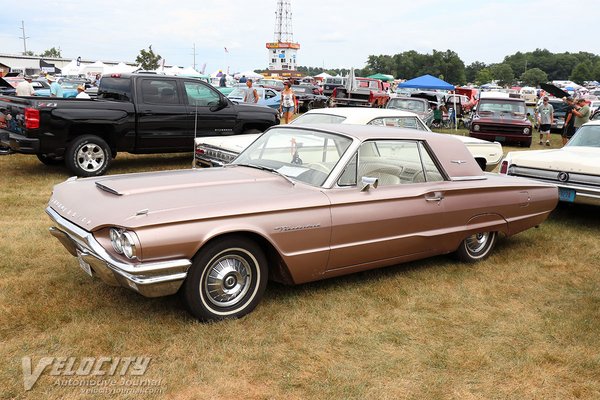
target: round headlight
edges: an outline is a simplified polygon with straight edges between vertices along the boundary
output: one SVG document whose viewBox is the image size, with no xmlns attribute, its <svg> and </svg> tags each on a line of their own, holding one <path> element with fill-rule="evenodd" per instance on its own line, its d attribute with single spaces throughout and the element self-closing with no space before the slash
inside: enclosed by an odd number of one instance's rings
<svg viewBox="0 0 600 400">
<path fill-rule="evenodd" d="M 128 232 L 123 232 L 121 236 L 122 247 L 123 253 L 127 258 L 134 258 L 136 254 L 135 241 L 134 243 L 133 236 Z"/>
<path fill-rule="evenodd" d="M 479 131 L 480 130 L 480 126 L 477 124 L 476 123 L 473 127 L 474 132 L 475 131 Z"/>
<path fill-rule="evenodd" d="M 525 134 L 529 134 L 530 130 L 530 128 L 524 128 L 523 133 Z"/>
<path fill-rule="evenodd" d="M 114 250 L 119 254 L 123 254 L 123 249 L 122 242 L 121 233 L 118 229 L 114 228 L 111 228 L 109 234 L 111 242 L 112 245 Z"/>
</svg>

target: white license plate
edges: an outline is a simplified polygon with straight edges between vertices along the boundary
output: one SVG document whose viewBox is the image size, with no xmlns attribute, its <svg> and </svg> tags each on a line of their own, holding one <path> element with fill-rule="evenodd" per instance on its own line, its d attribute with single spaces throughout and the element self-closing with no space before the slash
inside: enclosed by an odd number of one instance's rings
<svg viewBox="0 0 600 400">
<path fill-rule="evenodd" d="M 94 276 L 92 274 L 91 266 L 88 263 L 84 261 L 82 257 L 81 252 L 78 251 L 77 253 L 78 255 L 77 259 L 78 258 L 79 265 L 90 277 Z"/>
</svg>

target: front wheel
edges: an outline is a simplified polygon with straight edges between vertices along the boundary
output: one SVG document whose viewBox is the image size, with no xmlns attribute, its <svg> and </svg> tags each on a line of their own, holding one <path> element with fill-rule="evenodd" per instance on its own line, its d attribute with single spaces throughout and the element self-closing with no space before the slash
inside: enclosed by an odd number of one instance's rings
<svg viewBox="0 0 600 400">
<path fill-rule="evenodd" d="M 108 145 L 102 138 L 92 135 L 84 135 L 73 140 L 67 148 L 65 158 L 67 167 L 76 175 L 82 177 L 86 177 L 99 176 L 104 174 L 108 168 L 112 158 L 110 149 Z"/>
<path fill-rule="evenodd" d="M 266 288 L 268 273 L 266 258 L 260 247 L 252 241 L 242 238 L 229 238 L 216 241 L 210 244 L 198 254 L 189 270 L 183 289 L 183 298 L 189 310 L 194 316 L 203 321 L 210 321 L 241 317 L 252 311 L 260 301 Z"/>
<path fill-rule="evenodd" d="M 456 252 L 457 257 L 462 261 L 471 263 L 476 262 L 485 258 L 490 254 L 495 244 L 497 237 L 497 232 L 480 232 L 472 235 L 463 240 Z"/>
</svg>

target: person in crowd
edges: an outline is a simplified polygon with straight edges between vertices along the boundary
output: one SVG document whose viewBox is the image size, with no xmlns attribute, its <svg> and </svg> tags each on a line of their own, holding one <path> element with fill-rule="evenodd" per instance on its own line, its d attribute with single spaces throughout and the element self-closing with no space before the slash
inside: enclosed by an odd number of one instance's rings
<svg viewBox="0 0 600 400">
<path fill-rule="evenodd" d="M 222 87 L 226 87 L 227 77 L 228 76 L 224 73 L 223 73 L 220 78 L 219 81 L 219 86 Z"/>
<path fill-rule="evenodd" d="M 35 92 L 33 87 L 31 83 L 32 81 L 32 77 L 28 75 L 25 75 L 23 81 L 19 83 L 16 87 L 16 95 L 19 96 L 34 96 Z"/>
<path fill-rule="evenodd" d="M 239 83 L 246 83 L 248 79 L 247 79 L 245 75 L 241 75 L 243 76 L 239 79 Z"/>
<path fill-rule="evenodd" d="M 549 104 L 549 100 L 547 96 L 544 96 L 542 104 L 537 108 L 536 112 L 537 116 L 537 120 L 539 124 L 540 129 L 539 144 L 543 146 L 543 139 L 545 133 L 546 135 L 546 146 L 550 146 L 550 131 L 552 122 L 554 118 L 554 110 L 553 105 Z"/>
<path fill-rule="evenodd" d="M 77 89 L 78 95 L 77 93 L 76 98 L 81 99 L 90 99 L 90 95 L 85 92 L 85 86 L 83 85 L 79 85 L 78 84 Z"/>
<path fill-rule="evenodd" d="M 249 78 L 246 82 L 246 87 L 247 85 L 246 92 L 244 98 L 244 102 L 249 103 L 257 103 L 259 99 L 259 97 L 257 91 L 253 86 L 253 80 Z"/>
<path fill-rule="evenodd" d="M 562 141 L 564 147 L 567 143 L 573 135 L 575 131 L 574 124 L 574 116 L 572 112 L 574 108 L 574 101 L 572 97 L 567 97 L 569 98 L 564 99 L 567 105 L 565 109 L 565 117 L 563 130 L 562 135 Z"/>
<path fill-rule="evenodd" d="M 442 110 L 434 104 L 432 107 L 433 109 L 433 121 L 436 126 L 441 126 L 442 122 L 443 115 L 442 114 Z"/>
<path fill-rule="evenodd" d="M 99 73 L 95 75 L 95 79 L 94 84 L 95 86 L 99 86 L 101 77 L 101 74 Z"/>
<path fill-rule="evenodd" d="M 63 97 L 63 90 L 61 86 L 56 82 L 56 78 L 55 77 L 51 75 L 47 75 L 47 79 L 49 84 L 50 84 L 50 96 L 53 97 Z"/>
<path fill-rule="evenodd" d="M 580 97 L 577 101 L 576 105 L 572 111 L 572 113 L 574 116 L 574 124 L 575 132 L 585 123 L 589 121 L 590 113 L 590 109 L 586 102 L 586 100 Z"/>
<path fill-rule="evenodd" d="M 284 88 L 281 93 L 281 100 L 279 110 L 283 115 L 285 119 L 285 123 L 288 124 L 290 120 L 296 112 L 296 98 L 291 86 L 290 82 L 286 81 L 284 84 Z"/>
</svg>

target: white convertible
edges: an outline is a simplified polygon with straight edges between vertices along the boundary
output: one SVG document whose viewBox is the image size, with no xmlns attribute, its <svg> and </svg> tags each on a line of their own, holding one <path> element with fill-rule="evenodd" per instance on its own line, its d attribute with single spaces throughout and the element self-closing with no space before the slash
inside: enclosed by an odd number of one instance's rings
<svg viewBox="0 0 600 400">
<path fill-rule="evenodd" d="M 349 108 L 331 108 L 310 110 L 294 120 L 291 124 L 313 124 L 334 123 L 368 125 L 374 125 L 407 128 L 427 131 L 431 131 L 415 113 L 395 109 L 357 108 L 347 107 Z M 195 156 L 194 165 L 203 167 L 220 166 L 229 163 L 235 159 L 239 153 L 251 144 L 261 134 L 243 134 L 245 135 L 202 137 L 195 139 Z M 465 136 L 451 135 L 464 143 L 480 166 L 482 170 L 491 171 L 498 165 L 503 155 L 501 143 L 487 141 Z"/>
<path fill-rule="evenodd" d="M 600 205 L 600 121 L 592 121 L 583 125 L 576 133 L 566 146 L 561 149 L 530 151 L 509 152 L 502 162 L 500 173 L 534 179 L 539 181 L 552 183 L 559 187 L 559 201 L 596 205 Z"/>
</svg>

